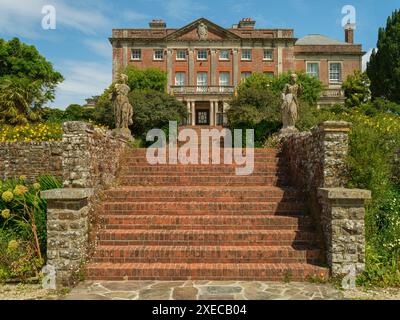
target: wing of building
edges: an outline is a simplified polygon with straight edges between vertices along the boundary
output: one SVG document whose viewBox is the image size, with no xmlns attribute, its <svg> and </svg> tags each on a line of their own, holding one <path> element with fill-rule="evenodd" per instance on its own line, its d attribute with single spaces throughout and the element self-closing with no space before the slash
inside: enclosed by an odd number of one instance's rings
<svg viewBox="0 0 400 320">
<path fill-rule="evenodd" d="M 345 28 L 345 42 L 340 41 L 316 34 L 299 39 L 294 38 L 294 29 L 256 29 L 254 20 L 247 18 L 228 29 L 222 27 L 204 18 L 201 18 L 179 29 L 169 29 L 163 20 L 152 20 L 148 29 L 114 29 L 110 41 L 113 47 L 113 78 L 128 65 L 140 68 L 158 68 L 168 73 L 168 92 L 187 104 L 190 115 L 187 125 L 223 125 L 226 121 L 225 111 L 229 108 L 228 102 L 240 81 L 256 72 L 271 76 L 275 76 L 287 71 L 302 70 L 313 76 L 318 77 L 328 88 L 323 92 L 319 105 L 341 102 L 344 100 L 341 85 L 348 75 L 362 68 L 362 46 L 354 43 L 354 28 L 350 25 Z"/>
</svg>

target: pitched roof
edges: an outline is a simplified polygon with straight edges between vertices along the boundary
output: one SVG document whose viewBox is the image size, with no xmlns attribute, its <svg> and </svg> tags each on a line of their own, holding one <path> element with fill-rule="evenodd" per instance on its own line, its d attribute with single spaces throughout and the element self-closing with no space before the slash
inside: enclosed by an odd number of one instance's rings
<svg viewBox="0 0 400 320">
<path fill-rule="evenodd" d="M 204 18 L 200 18 L 183 27 L 173 32 L 166 37 L 166 40 L 170 40 L 175 39 L 183 35 L 189 31 L 192 30 L 197 27 L 200 23 L 204 23 L 209 29 L 218 34 L 226 38 L 239 40 L 240 38 L 239 36 L 220 26 Z"/>
<path fill-rule="evenodd" d="M 323 35 L 317 34 L 310 34 L 298 40 L 297 39 L 296 45 L 349 45 L 348 43 L 337 40 Z"/>
</svg>

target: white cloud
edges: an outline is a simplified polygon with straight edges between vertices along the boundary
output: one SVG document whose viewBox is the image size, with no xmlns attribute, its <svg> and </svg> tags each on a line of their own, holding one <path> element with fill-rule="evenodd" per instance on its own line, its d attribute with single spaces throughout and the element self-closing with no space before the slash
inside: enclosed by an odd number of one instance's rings
<svg viewBox="0 0 400 320">
<path fill-rule="evenodd" d="M 104 38 L 105 39 L 85 39 L 83 42 L 85 45 L 98 55 L 106 58 L 110 60 L 111 62 L 112 56 L 112 48 L 110 43 L 108 39 Z"/>
<path fill-rule="evenodd" d="M 50 104 L 51 106 L 64 109 L 70 104 L 74 103 L 83 104 L 85 103 L 85 99 L 92 96 L 101 94 L 107 86 L 108 87 L 111 83 L 111 64 L 104 64 L 95 62 L 79 61 L 73 61 L 69 60 L 56 67 L 60 69 L 66 80 L 58 86 L 56 94 L 56 100 Z"/>
<path fill-rule="evenodd" d="M 41 27 L 41 22 L 44 16 L 41 12 L 44 5 L 53 5 L 56 10 L 56 14 L 57 28 L 65 27 L 78 30 L 86 34 L 96 34 L 99 29 L 110 29 L 112 25 L 111 21 L 104 12 L 104 8 L 97 6 L 98 2 L 94 2 L 90 0 L 83 5 L 78 2 L 74 2 L 74 6 L 68 5 L 66 0 L 9 0 L 1 0 L 0 21 L 0 29 L 3 34 L 8 34 L 14 36 L 20 36 L 30 38 L 39 38 L 44 31 Z"/>
</svg>

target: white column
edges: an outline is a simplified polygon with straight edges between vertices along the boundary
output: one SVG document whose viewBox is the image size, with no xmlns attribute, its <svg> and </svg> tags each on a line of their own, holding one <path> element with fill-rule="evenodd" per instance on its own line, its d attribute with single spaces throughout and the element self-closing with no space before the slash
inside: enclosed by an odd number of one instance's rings
<svg viewBox="0 0 400 320">
<path fill-rule="evenodd" d="M 172 86 L 175 84 L 173 80 L 173 53 L 171 49 L 168 49 L 167 52 L 167 90 L 170 94 L 171 90 L 171 86 Z"/>
<path fill-rule="evenodd" d="M 192 116 L 191 118 L 192 122 L 192 126 L 195 126 L 196 125 L 196 121 L 195 117 L 196 119 L 195 110 L 195 101 L 191 101 L 190 104 L 191 102 L 191 112 Z"/>
<path fill-rule="evenodd" d="M 188 116 L 187 120 L 186 125 L 189 125 L 191 122 L 191 103 L 190 101 L 186 101 Z"/>
<path fill-rule="evenodd" d="M 215 102 L 211 100 L 210 103 L 210 125 L 213 126 L 214 126 L 214 118 L 215 120 L 214 114 L 215 106 Z"/>
</svg>

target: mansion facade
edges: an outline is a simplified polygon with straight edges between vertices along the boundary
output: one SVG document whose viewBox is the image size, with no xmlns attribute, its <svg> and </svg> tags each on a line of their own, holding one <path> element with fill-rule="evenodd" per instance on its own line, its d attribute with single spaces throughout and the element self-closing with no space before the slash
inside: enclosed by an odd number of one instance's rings
<svg viewBox="0 0 400 320">
<path fill-rule="evenodd" d="M 348 25 L 345 29 L 345 41 L 340 41 L 318 34 L 306 36 L 300 39 L 295 38 L 293 29 L 256 29 L 254 20 L 247 18 L 228 29 L 223 28 L 206 19 L 201 18 L 179 29 L 169 29 L 163 20 L 152 20 L 148 29 L 114 29 L 110 39 L 113 49 L 113 78 L 128 65 L 142 69 L 157 68 L 168 73 L 168 92 L 186 104 L 190 115 L 187 121 L 187 125 L 222 125 L 226 123 L 226 112 L 229 107 L 228 103 L 238 84 L 253 73 L 263 73 L 272 77 L 288 71 L 303 71 L 320 79 L 328 88 L 322 93 L 319 105 L 344 102 L 344 95 L 341 89 L 342 83 L 353 71 L 362 69 L 362 46 L 354 43 L 354 26 Z"/>
</svg>

